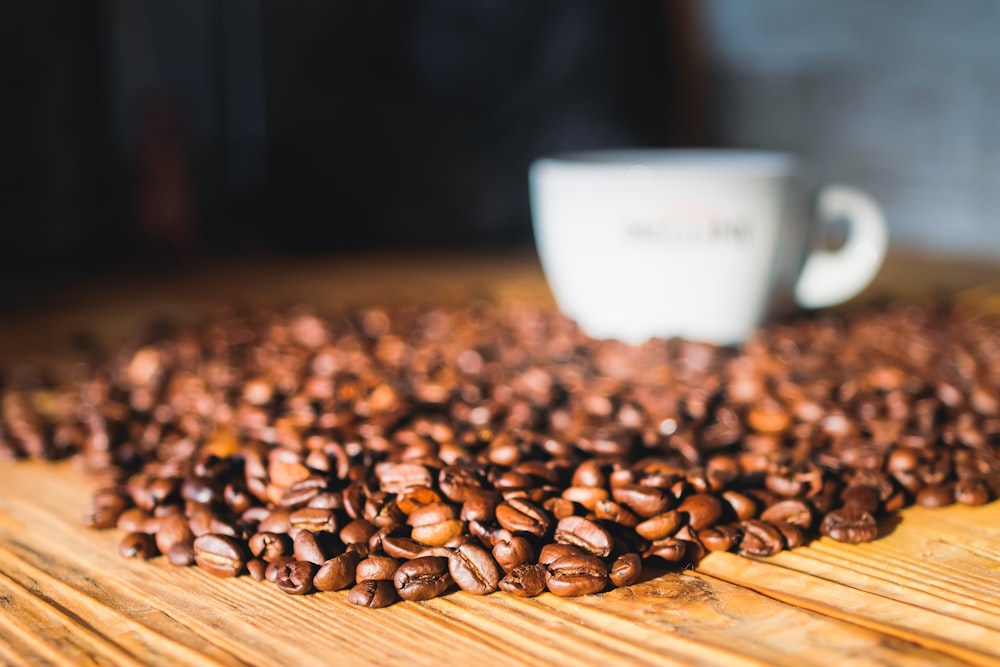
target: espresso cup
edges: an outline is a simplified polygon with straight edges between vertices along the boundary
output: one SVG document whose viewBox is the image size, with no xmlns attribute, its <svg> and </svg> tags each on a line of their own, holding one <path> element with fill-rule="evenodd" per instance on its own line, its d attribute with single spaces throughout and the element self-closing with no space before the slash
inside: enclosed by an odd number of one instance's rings
<svg viewBox="0 0 1000 667">
<path fill-rule="evenodd" d="M 737 150 L 649 150 L 586 151 L 535 160 L 529 178 L 535 239 L 543 270 L 559 308 L 591 336 L 640 343 L 651 338 L 679 337 L 726 345 L 742 343 L 781 303 L 792 302 L 801 308 L 820 308 L 848 300 L 871 282 L 882 264 L 888 242 L 887 226 L 879 206 L 864 192 L 842 185 L 827 185 L 812 193 L 805 186 L 801 164 L 793 154 Z M 828 223 L 839 220 L 846 223 L 846 240 L 835 250 L 823 243 Z"/>
</svg>

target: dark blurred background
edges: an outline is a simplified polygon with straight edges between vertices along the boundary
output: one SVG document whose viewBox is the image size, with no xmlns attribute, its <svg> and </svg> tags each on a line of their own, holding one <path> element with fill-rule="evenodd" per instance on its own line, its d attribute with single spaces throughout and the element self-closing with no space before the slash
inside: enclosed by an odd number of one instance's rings
<svg viewBox="0 0 1000 667">
<path fill-rule="evenodd" d="M 84 276 L 232 254 L 345 253 L 374 248 L 531 247 L 526 166 L 538 155 L 573 149 L 627 146 L 746 146 L 800 151 L 811 157 L 821 178 L 843 180 L 869 189 L 888 208 L 894 243 L 987 257 L 1000 257 L 1000 123 L 1000 4 L 985 0 L 844 0 L 835 4 L 792 0 L 669 0 L 625 2 L 606 0 L 321 1 L 233 0 L 0 0 L 0 280 L 0 306 L 10 307 Z"/>
</svg>

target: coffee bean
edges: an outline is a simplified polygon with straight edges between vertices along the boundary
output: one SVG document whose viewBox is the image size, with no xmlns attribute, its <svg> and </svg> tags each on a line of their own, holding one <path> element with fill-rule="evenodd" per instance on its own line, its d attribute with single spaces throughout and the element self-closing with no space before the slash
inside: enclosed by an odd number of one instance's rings
<svg viewBox="0 0 1000 667">
<path fill-rule="evenodd" d="M 673 535 L 684 524 L 684 517 L 680 510 L 670 510 L 670 511 L 657 515 L 642 522 L 635 526 L 635 531 L 645 539 L 652 541 Z"/>
<path fill-rule="evenodd" d="M 588 555 L 566 555 L 548 564 L 548 574 L 546 580 L 546 586 L 550 592 L 563 597 L 579 596 L 601 592 L 607 585 L 609 580 L 606 566 L 599 558 Z"/>
<path fill-rule="evenodd" d="M 545 565 L 539 564 L 523 564 L 508 572 L 499 583 L 499 588 L 505 592 L 517 597 L 530 598 L 541 594 L 546 588 L 546 578 L 548 571 Z"/>
<path fill-rule="evenodd" d="M 411 526 L 411 535 L 412 539 L 422 544 L 430 546 L 442 546 L 462 533 L 464 526 L 462 521 L 454 518 L 454 511 L 450 505 L 438 502 L 422 506 L 414 509 L 407 519 L 407 523 Z"/>
<path fill-rule="evenodd" d="M 776 523 L 780 521 L 794 525 L 807 531 L 813 526 L 814 516 L 812 509 L 808 504 L 801 500 L 790 499 L 777 502 L 766 509 L 760 514 L 760 519 L 767 522 Z"/>
<path fill-rule="evenodd" d="M 259 582 L 265 579 L 267 563 L 261 559 L 253 558 L 248 561 L 246 565 L 248 573 L 254 580 Z"/>
<path fill-rule="evenodd" d="M 781 532 L 772 524 L 766 521 L 751 519 L 740 523 L 742 535 L 739 545 L 739 552 L 754 556 L 770 556 L 781 551 L 785 546 L 784 538 Z"/>
<path fill-rule="evenodd" d="M 945 484 L 931 484 L 921 489 L 916 495 L 915 501 L 918 505 L 926 507 L 941 507 L 952 504 L 956 500 L 954 489 L 951 485 Z"/>
<path fill-rule="evenodd" d="M 570 516 L 558 521 L 555 532 L 555 540 L 560 543 L 575 546 L 592 555 L 604 558 L 610 554 L 613 542 L 611 535 L 606 529 L 594 522 L 579 516 Z"/>
<path fill-rule="evenodd" d="M 399 560 L 388 556 L 374 555 L 370 555 L 357 564 L 355 573 L 356 581 L 359 582 L 366 580 L 392 580 L 399 565 Z"/>
<path fill-rule="evenodd" d="M 271 562 L 280 557 L 291 555 L 293 545 L 292 541 L 286 534 L 282 534 L 270 532 L 259 532 L 250 537 L 248 545 L 249 550 L 252 555 L 267 562 Z"/>
<path fill-rule="evenodd" d="M 721 524 L 698 532 L 698 538 L 702 545 L 709 551 L 732 551 L 736 549 L 742 540 L 743 534 L 742 530 L 738 526 L 731 524 Z"/>
<path fill-rule="evenodd" d="M 349 591 L 348 601 L 353 604 L 375 609 L 386 607 L 398 601 L 398 595 L 391 580 L 366 580 L 358 583 Z"/>
<path fill-rule="evenodd" d="M 632 552 L 620 555 L 613 563 L 609 572 L 609 578 L 612 584 L 618 587 L 624 587 L 632 585 L 637 581 L 641 574 L 642 569 L 641 560 L 639 554 Z"/>
<path fill-rule="evenodd" d="M 506 529 L 512 532 L 522 532 L 541 537 L 547 534 L 552 524 L 552 519 L 548 512 L 531 502 L 521 498 L 509 498 L 496 507 L 495 514 L 497 522 Z"/>
<path fill-rule="evenodd" d="M 639 516 L 645 518 L 649 518 L 672 508 L 675 503 L 673 497 L 663 489 L 640 484 L 628 484 L 612 488 L 612 496 L 615 501 L 629 508 Z"/>
<path fill-rule="evenodd" d="M 984 479 L 976 477 L 968 477 L 957 482 L 954 489 L 955 500 L 960 503 L 970 505 L 981 505 L 987 503 L 990 499 L 990 490 L 988 485 Z"/>
<path fill-rule="evenodd" d="M 327 550 L 315 533 L 307 530 L 300 530 L 295 536 L 293 542 L 293 554 L 297 560 L 311 563 L 318 566 L 325 562 L 328 558 Z"/>
<path fill-rule="evenodd" d="M 308 593 L 313 590 L 313 577 L 316 567 L 313 563 L 296 560 L 280 568 L 274 582 L 280 590 L 291 595 L 300 595 Z"/>
<path fill-rule="evenodd" d="M 684 499 L 677 508 L 678 512 L 687 514 L 687 524 L 695 530 L 700 530 L 716 524 L 722 516 L 723 504 L 716 496 L 706 493 L 697 493 Z"/>
<path fill-rule="evenodd" d="M 139 532 L 130 532 L 123 537 L 119 545 L 119 553 L 122 557 L 148 559 L 159 553 L 154 540 L 152 536 L 148 534 Z"/>
<path fill-rule="evenodd" d="M 478 595 L 488 594 L 496 590 L 499 580 L 499 570 L 490 553 L 481 547 L 470 544 L 462 544 L 452 552 L 449 558 L 449 571 L 455 583 L 465 591 Z"/>
<path fill-rule="evenodd" d="M 184 542 L 192 542 L 194 538 L 187 519 L 183 514 L 178 513 L 169 515 L 160 519 L 156 533 L 155 538 L 158 549 L 162 553 L 167 554 L 173 545 Z"/>
<path fill-rule="evenodd" d="M 179 542 L 172 545 L 166 555 L 168 560 L 172 565 L 184 567 L 194 564 L 194 559 L 193 540 Z"/>
<path fill-rule="evenodd" d="M 198 566 L 217 576 L 224 577 L 230 577 L 237 576 L 243 571 L 246 560 L 242 542 L 231 536 L 209 533 L 198 537 L 193 541 L 194 559 Z"/>
<path fill-rule="evenodd" d="M 428 556 L 408 560 L 398 567 L 393 578 L 393 583 L 400 598 L 413 601 L 430 599 L 443 594 L 453 584 L 449 569 L 449 559 L 440 557 Z"/>
<path fill-rule="evenodd" d="M 313 578 L 313 584 L 316 589 L 322 591 L 340 590 L 352 586 L 356 583 L 356 573 L 357 565 L 362 559 L 356 552 L 350 551 L 345 552 L 328 560 L 320 566 Z"/>
<path fill-rule="evenodd" d="M 530 543 L 526 538 L 519 536 L 512 536 L 508 539 L 496 542 L 492 549 L 492 554 L 495 560 L 504 572 L 508 573 L 517 567 L 534 559 L 534 551 Z"/>
<path fill-rule="evenodd" d="M 643 553 L 643 558 L 659 558 L 668 562 L 673 563 L 681 561 L 686 556 L 688 541 L 674 537 L 667 537 L 652 541 Z"/>
<path fill-rule="evenodd" d="M 850 508 L 844 508 L 829 512 L 823 519 L 820 525 L 820 533 L 838 541 L 855 544 L 874 540 L 878 534 L 878 526 L 873 516 L 869 513 L 861 510 Z"/>
</svg>

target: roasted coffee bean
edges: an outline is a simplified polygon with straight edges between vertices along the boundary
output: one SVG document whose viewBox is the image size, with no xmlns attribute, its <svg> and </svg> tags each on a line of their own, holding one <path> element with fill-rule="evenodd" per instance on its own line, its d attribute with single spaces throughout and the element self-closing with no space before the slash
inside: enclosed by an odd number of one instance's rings
<svg viewBox="0 0 1000 667">
<path fill-rule="evenodd" d="M 350 551 L 345 552 L 328 560 L 320 566 L 313 578 L 313 584 L 316 589 L 322 591 L 340 590 L 353 586 L 356 582 L 356 573 L 357 565 L 362 559 L 356 552 Z"/>
<path fill-rule="evenodd" d="M 149 513 L 138 507 L 133 507 L 123 511 L 117 518 L 116 525 L 118 529 L 130 532 L 146 532 L 147 524 L 150 518 Z"/>
<path fill-rule="evenodd" d="M 659 558 L 670 563 L 674 563 L 683 560 L 687 553 L 688 543 L 687 541 L 674 537 L 667 537 L 651 542 L 643 554 L 643 558 Z"/>
<path fill-rule="evenodd" d="M 921 489 L 916 495 L 915 501 L 918 505 L 926 507 L 941 507 L 952 504 L 955 500 L 955 493 L 953 487 L 947 484 L 931 484 Z"/>
<path fill-rule="evenodd" d="M 393 578 L 393 583 L 400 598 L 411 601 L 426 600 L 442 595 L 453 583 L 449 570 L 449 562 L 447 558 L 428 556 L 408 560 L 398 567 Z"/>
<path fill-rule="evenodd" d="M 197 537 L 193 543 L 194 557 L 196 564 L 214 575 L 222 577 L 230 577 L 237 576 L 243 571 L 246 560 L 242 542 L 232 536 L 209 533 Z"/>
<path fill-rule="evenodd" d="M 182 542 L 192 542 L 194 538 L 187 519 L 183 514 L 175 513 L 161 518 L 158 523 L 155 538 L 158 549 L 162 553 L 167 554 L 173 545 Z"/>
<path fill-rule="evenodd" d="M 406 489 L 396 496 L 396 505 L 403 514 L 409 515 L 417 508 L 435 503 L 439 503 L 443 500 L 440 495 L 430 487 L 417 485 Z"/>
<path fill-rule="evenodd" d="M 155 556 L 158 552 L 155 541 L 151 535 L 139 532 L 130 532 L 123 537 L 119 544 L 119 554 L 124 557 L 129 558 L 136 558 L 147 559 Z"/>
<path fill-rule="evenodd" d="M 421 555 L 429 546 L 418 542 L 409 538 L 390 535 L 381 538 L 381 547 L 385 554 L 391 557 L 399 559 L 407 560 L 415 558 Z"/>
<path fill-rule="evenodd" d="M 268 564 L 264 561 L 257 558 L 253 558 L 248 561 L 246 565 L 248 573 L 254 580 L 259 582 L 264 580 Z"/>
<path fill-rule="evenodd" d="M 399 599 L 392 581 L 388 580 L 366 580 L 356 584 L 349 592 L 348 601 L 353 604 L 370 608 L 384 608 L 394 603 Z"/>
<path fill-rule="evenodd" d="M 388 556 L 374 555 L 370 555 L 357 564 L 355 573 L 356 581 L 360 582 L 364 580 L 392 580 L 395 573 L 399 565 L 399 560 Z"/>
<path fill-rule="evenodd" d="M 290 555 L 292 551 L 293 544 L 292 539 L 285 534 L 274 533 L 270 532 L 259 532 L 250 537 L 248 545 L 251 554 L 255 557 L 263 560 L 267 562 L 272 562 L 277 558 Z"/>
<path fill-rule="evenodd" d="M 462 506 L 459 518 L 463 521 L 481 521 L 493 519 L 495 516 L 495 511 L 501 500 L 501 496 L 496 492 L 480 490 L 467 496 Z"/>
<path fill-rule="evenodd" d="M 804 530 L 808 530 L 812 527 L 814 520 L 814 515 L 811 507 L 806 503 L 800 500 L 782 500 L 765 509 L 760 516 L 761 520 L 773 523 L 781 521 L 797 526 Z"/>
<path fill-rule="evenodd" d="M 545 565 L 539 564 L 523 564 L 508 572 L 499 583 L 499 588 L 505 592 L 514 596 L 526 598 L 535 597 L 546 590 L 546 578 L 548 571 Z"/>
<path fill-rule="evenodd" d="M 559 521 L 556 527 L 555 540 L 560 543 L 575 546 L 592 555 L 599 557 L 605 557 L 610 554 L 613 543 L 611 535 L 605 528 L 594 522 L 579 516 L 569 516 Z"/>
<path fill-rule="evenodd" d="M 875 515 L 879 511 L 881 504 L 881 500 L 876 489 L 870 486 L 857 484 L 850 484 L 841 492 L 840 496 L 844 506 L 852 508 Z"/>
<path fill-rule="evenodd" d="M 960 503 L 970 505 L 981 505 L 987 503 L 990 499 L 990 490 L 988 485 L 984 479 L 976 477 L 968 477 L 957 482 L 954 489 L 955 500 Z"/>
<path fill-rule="evenodd" d="M 635 530 L 642 538 L 652 541 L 673 535 L 684 523 L 684 517 L 680 510 L 671 510 L 669 511 L 652 517 L 642 522 L 635 526 Z"/>
<path fill-rule="evenodd" d="M 844 508 L 829 512 L 823 519 L 820 525 L 820 532 L 838 541 L 855 544 L 874 540 L 878 534 L 877 522 L 870 513 L 851 508 Z"/>
<path fill-rule="evenodd" d="M 785 547 L 784 536 L 773 524 L 761 520 L 751 519 L 740 523 L 740 528 L 742 532 L 742 537 L 739 544 L 739 552 L 754 556 L 769 556 L 779 552 Z"/>
<path fill-rule="evenodd" d="M 508 573 L 517 567 L 530 561 L 534 560 L 534 551 L 530 543 L 526 538 L 519 536 L 513 536 L 508 539 L 496 542 L 492 549 L 492 554 L 495 560 L 504 572 Z"/>
<path fill-rule="evenodd" d="M 605 500 L 597 503 L 594 509 L 595 518 L 606 522 L 610 522 L 632 528 L 636 527 L 642 520 L 635 514 L 623 506 L 611 500 Z"/>
<path fill-rule="evenodd" d="M 566 555 L 548 564 L 548 573 L 546 579 L 546 586 L 550 592 L 563 597 L 570 597 L 591 594 L 601 592 L 607 585 L 609 580 L 607 568 L 599 558 L 588 555 Z"/>
<path fill-rule="evenodd" d="M 265 572 L 265 579 L 271 583 L 275 583 L 279 575 L 285 567 L 291 563 L 295 562 L 294 556 L 283 556 L 275 559 L 268 563 Z"/>
<path fill-rule="evenodd" d="M 698 532 L 698 538 L 702 545 L 709 551 L 732 551 L 736 549 L 740 543 L 743 536 L 742 531 L 738 526 L 730 524 L 721 524 Z"/>
<path fill-rule="evenodd" d="M 538 537 L 542 537 L 548 533 L 553 520 L 547 511 L 527 500 L 520 498 L 509 498 L 496 507 L 495 516 L 498 523 L 506 529 L 514 533 L 519 532 L 529 533 Z"/>
<path fill-rule="evenodd" d="M 329 557 L 327 550 L 321 540 L 316 534 L 306 530 L 300 530 L 295 536 L 293 540 L 293 554 L 297 560 L 309 562 L 318 566 L 325 562 Z"/>
<path fill-rule="evenodd" d="M 118 519 L 128 506 L 130 500 L 122 493 L 115 490 L 105 490 L 97 493 L 84 511 L 83 524 L 88 527 L 99 529 L 115 528 Z"/>
<path fill-rule="evenodd" d="M 674 506 L 675 501 L 671 494 L 664 489 L 640 484 L 629 484 L 612 487 L 612 496 L 615 501 L 629 508 L 639 516 L 646 519 L 666 511 Z"/>
<path fill-rule="evenodd" d="M 756 517 L 760 511 L 759 505 L 757 500 L 750 496 L 733 490 L 727 490 L 722 493 L 723 500 L 727 503 L 738 520 L 748 520 Z"/>
<path fill-rule="evenodd" d="M 362 543 L 367 543 L 372 536 L 378 529 L 369 521 L 362 519 L 354 519 L 343 527 L 340 531 L 339 536 L 344 545 Z"/>
<path fill-rule="evenodd" d="M 538 562 L 546 566 L 561 557 L 568 555 L 580 555 L 588 553 L 581 548 L 568 544 L 550 543 L 544 545 L 539 552 L 538 557 Z"/>
<path fill-rule="evenodd" d="M 462 533 L 464 526 L 463 521 L 454 518 L 454 511 L 450 505 L 443 503 L 432 503 L 414 509 L 407 519 L 407 523 L 411 526 L 411 536 L 413 540 L 429 546 L 442 546 Z"/>
<path fill-rule="evenodd" d="M 168 560 L 172 565 L 179 566 L 191 566 L 195 561 L 194 557 L 193 540 L 179 542 L 172 545 L 166 555 Z"/>
<path fill-rule="evenodd" d="M 316 567 L 313 563 L 297 560 L 283 566 L 279 571 L 274 582 L 280 590 L 291 595 L 301 595 L 313 591 L 313 577 Z"/>
<path fill-rule="evenodd" d="M 805 543 L 805 535 L 803 529 L 796 525 L 782 520 L 770 522 L 782 535 L 786 549 L 792 549 L 801 546 Z"/>
<path fill-rule="evenodd" d="M 631 552 L 619 556 L 613 563 L 608 574 L 610 580 L 612 584 L 618 587 L 624 587 L 632 585 L 637 581 L 641 574 L 642 568 L 641 559 L 638 553 Z"/>
<path fill-rule="evenodd" d="M 452 552 L 449 558 L 449 571 L 456 584 L 464 590 L 472 594 L 481 595 L 490 593 L 497 589 L 499 578 L 499 570 L 490 553 L 480 546 L 469 544 L 462 544 Z"/>
<path fill-rule="evenodd" d="M 326 532 L 335 533 L 337 529 L 336 516 L 333 511 L 320 508 L 307 508 L 293 510 L 289 515 L 289 527 L 287 532 L 294 537 L 294 534 L 300 530 L 308 530 L 312 532 Z"/>
</svg>

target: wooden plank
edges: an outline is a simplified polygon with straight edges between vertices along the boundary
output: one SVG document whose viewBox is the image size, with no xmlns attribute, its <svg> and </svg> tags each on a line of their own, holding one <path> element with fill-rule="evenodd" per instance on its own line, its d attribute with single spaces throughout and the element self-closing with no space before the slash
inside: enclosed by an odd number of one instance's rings
<svg viewBox="0 0 1000 667">
<path fill-rule="evenodd" d="M 146 562 L 120 559 L 115 552 L 118 531 L 91 532 L 79 525 L 79 512 L 89 497 L 86 479 L 68 465 L 26 463 L 0 468 L 0 572 L 0 591 L 14 590 L 11 615 L 22 619 L 46 616 L 45 626 L 59 629 L 54 638 L 13 629 L 14 655 L 24 655 L 26 642 L 39 656 L 57 664 L 68 655 L 71 662 L 90 656 L 70 649 L 86 646 L 96 656 L 175 664 L 198 660 L 207 664 L 326 664 L 331 655 L 366 664 L 427 664 L 472 660 L 530 665 L 589 664 L 799 665 L 841 665 L 848 655 L 855 664 L 949 665 L 966 658 L 947 648 L 919 646 L 892 633 L 830 618 L 801 604 L 789 604 L 702 573 L 667 573 L 629 588 L 585 598 L 563 599 L 547 594 L 529 601 L 498 595 L 479 597 L 458 593 L 424 603 L 399 604 L 384 610 L 362 610 L 347 603 L 345 592 L 295 598 L 248 577 L 221 581 L 195 568 L 177 569 L 158 559 Z"/>
</svg>

